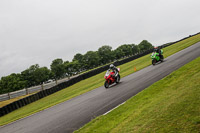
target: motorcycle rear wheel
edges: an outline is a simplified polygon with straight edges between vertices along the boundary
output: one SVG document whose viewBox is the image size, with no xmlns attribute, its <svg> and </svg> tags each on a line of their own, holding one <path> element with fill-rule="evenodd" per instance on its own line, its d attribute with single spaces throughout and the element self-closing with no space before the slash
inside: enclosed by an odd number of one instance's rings
<svg viewBox="0 0 200 133">
<path fill-rule="evenodd" d="M 120 81 L 120 75 L 118 73 L 118 76 L 116 78 L 116 83 L 118 84 Z"/>
<path fill-rule="evenodd" d="M 162 63 L 164 60 L 164 56 L 162 54 L 160 60 Z"/>
</svg>

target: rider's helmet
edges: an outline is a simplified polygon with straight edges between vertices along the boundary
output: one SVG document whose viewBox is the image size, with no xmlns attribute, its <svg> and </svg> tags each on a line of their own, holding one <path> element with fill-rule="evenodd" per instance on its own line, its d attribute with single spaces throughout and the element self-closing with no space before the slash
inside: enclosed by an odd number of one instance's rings
<svg viewBox="0 0 200 133">
<path fill-rule="evenodd" d="M 110 69 L 113 69 L 114 67 L 114 65 L 112 63 L 110 66 Z"/>
<path fill-rule="evenodd" d="M 158 49 L 158 47 L 154 47 L 154 51 L 155 53 Z"/>
</svg>

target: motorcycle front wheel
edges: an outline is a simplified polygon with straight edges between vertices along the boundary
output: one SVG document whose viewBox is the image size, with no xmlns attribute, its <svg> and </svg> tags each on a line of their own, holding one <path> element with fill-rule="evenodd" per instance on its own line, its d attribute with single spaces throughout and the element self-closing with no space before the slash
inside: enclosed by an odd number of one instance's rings
<svg viewBox="0 0 200 133">
<path fill-rule="evenodd" d="M 109 83 L 106 81 L 105 80 L 104 87 L 107 88 L 109 87 Z"/>
<path fill-rule="evenodd" d="M 152 65 L 155 65 L 156 63 L 156 59 L 153 59 L 152 61 Z"/>
</svg>

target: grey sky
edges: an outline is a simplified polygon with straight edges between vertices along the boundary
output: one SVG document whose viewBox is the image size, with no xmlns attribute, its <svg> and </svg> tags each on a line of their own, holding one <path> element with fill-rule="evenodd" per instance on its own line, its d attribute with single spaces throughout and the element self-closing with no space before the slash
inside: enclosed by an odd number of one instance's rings
<svg viewBox="0 0 200 133">
<path fill-rule="evenodd" d="M 84 53 L 90 50 L 96 51 L 101 46 L 106 44 L 112 46 L 114 49 L 120 45 L 129 43 L 133 43 L 137 44 L 145 39 L 149 41 L 154 45 L 158 45 L 177 40 L 200 31 L 200 7 L 199 9 L 200 1 L 198 0 L 0 0 L 0 77 L 15 73 L 21 72 L 30 66 L 37 63 L 41 66 L 49 66 L 54 59 L 59 58 L 70 61 L 76 53 Z"/>
</svg>

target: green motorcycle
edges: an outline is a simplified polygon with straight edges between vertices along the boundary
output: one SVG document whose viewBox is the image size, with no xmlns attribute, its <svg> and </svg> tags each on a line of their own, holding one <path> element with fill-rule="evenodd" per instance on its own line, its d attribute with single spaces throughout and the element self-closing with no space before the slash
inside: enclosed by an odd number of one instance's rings
<svg viewBox="0 0 200 133">
<path fill-rule="evenodd" d="M 161 48 L 161 53 L 160 57 L 158 52 L 153 52 L 151 55 L 152 61 L 152 65 L 154 65 L 158 62 L 163 62 L 164 58 L 163 54 L 163 50 Z"/>
</svg>

